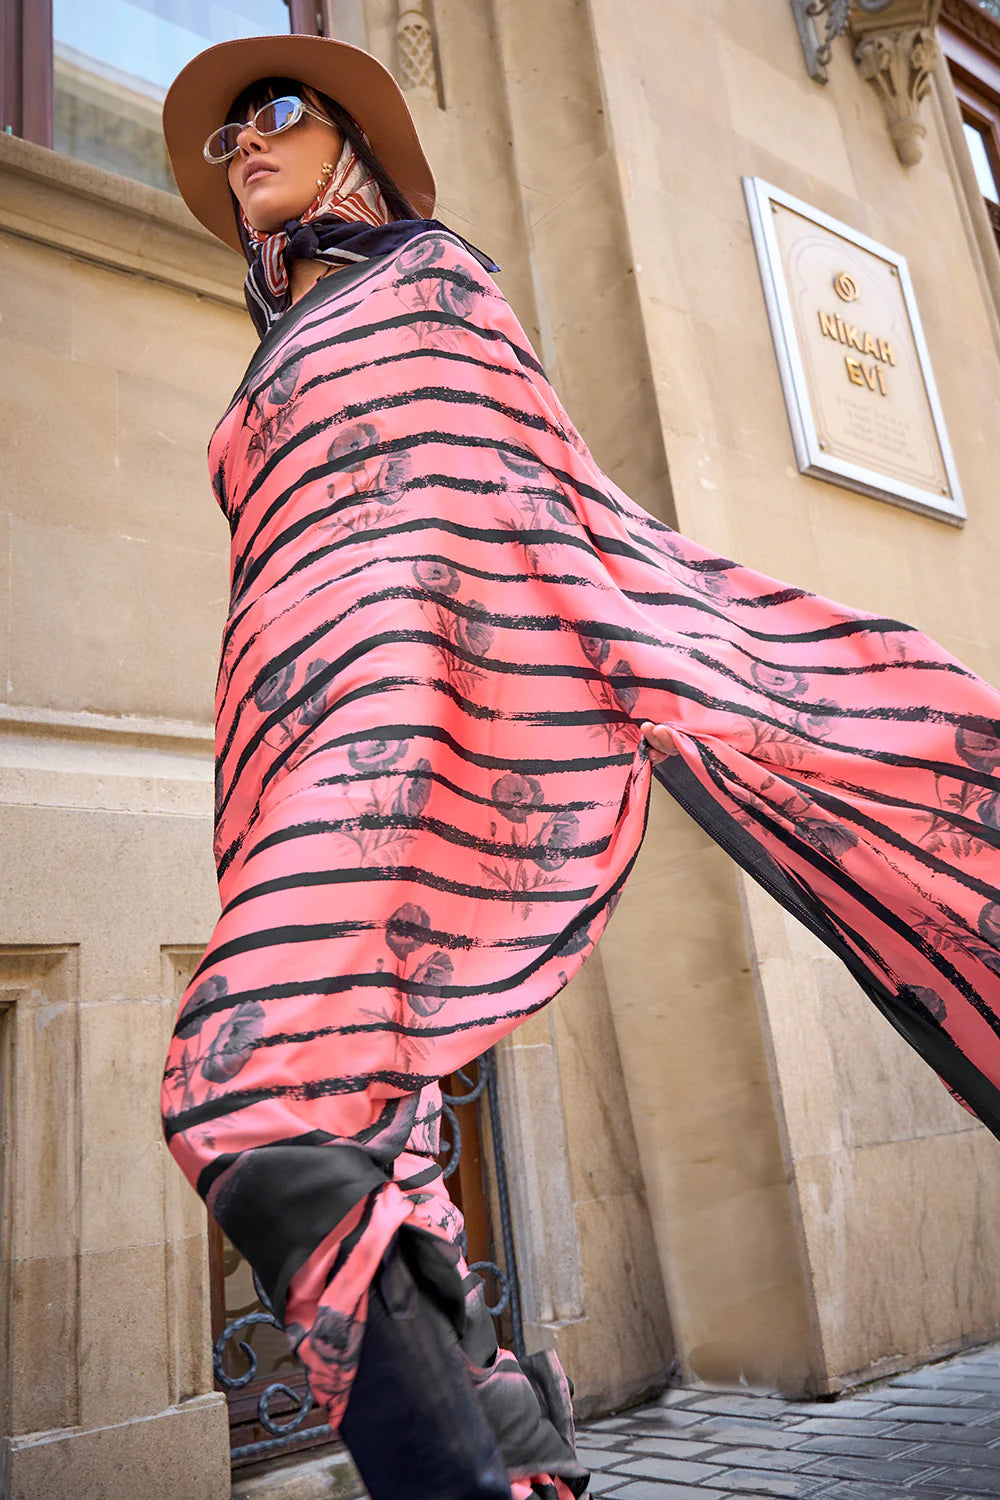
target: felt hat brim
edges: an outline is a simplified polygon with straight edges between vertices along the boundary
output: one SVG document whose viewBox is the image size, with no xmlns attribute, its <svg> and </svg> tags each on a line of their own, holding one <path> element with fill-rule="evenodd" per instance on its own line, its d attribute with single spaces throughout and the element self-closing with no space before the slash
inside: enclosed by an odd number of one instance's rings
<svg viewBox="0 0 1000 1500">
<path fill-rule="evenodd" d="M 432 217 L 435 200 L 435 183 L 403 95 L 392 75 L 369 52 L 332 39 L 296 33 L 223 42 L 203 51 L 184 67 L 168 90 L 163 107 L 163 128 L 173 173 L 182 198 L 196 218 L 224 243 L 242 254 L 226 167 L 206 161 L 202 150 L 207 137 L 224 122 L 234 100 L 250 85 L 268 76 L 291 77 L 335 99 L 357 121 L 382 164 L 421 217 Z"/>
</svg>

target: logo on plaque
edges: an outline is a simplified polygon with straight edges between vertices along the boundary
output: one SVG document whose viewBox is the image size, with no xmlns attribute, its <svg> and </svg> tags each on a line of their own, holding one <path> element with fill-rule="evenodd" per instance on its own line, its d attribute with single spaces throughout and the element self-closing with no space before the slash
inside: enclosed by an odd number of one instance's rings
<svg viewBox="0 0 1000 1500">
<path fill-rule="evenodd" d="M 758 178 L 743 179 L 770 321 L 800 471 L 955 522 L 964 519 L 965 511 L 905 258 Z"/>
</svg>

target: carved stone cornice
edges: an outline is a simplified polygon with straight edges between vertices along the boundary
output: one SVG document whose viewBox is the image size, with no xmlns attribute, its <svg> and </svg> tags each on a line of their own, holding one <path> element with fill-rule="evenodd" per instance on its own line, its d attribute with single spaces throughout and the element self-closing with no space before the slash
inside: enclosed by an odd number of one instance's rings
<svg viewBox="0 0 1000 1500">
<path fill-rule="evenodd" d="M 971 0 L 942 0 L 941 17 L 946 19 L 996 56 L 1000 58 L 1000 17 L 996 17 L 981 8 Z"/>
</svg>

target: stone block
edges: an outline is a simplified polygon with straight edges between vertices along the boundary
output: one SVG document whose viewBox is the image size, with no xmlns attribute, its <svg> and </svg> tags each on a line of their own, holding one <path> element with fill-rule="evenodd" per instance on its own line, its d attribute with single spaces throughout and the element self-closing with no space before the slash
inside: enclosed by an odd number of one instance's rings
<svg viewBox="0 0 1000 1500">
<path fill-rule="evenodd" d="M 1 1475 L 4 1500 L 54 1500 L 54 1496 L 81 1500 L 189 1500 L 230 1500 L 228 1420 L 224 1396 L 212 1393 L 155 1413 L 116 1424 L 34 1433 L 4 1440 Z"/>
<path fill-rule="evenodd" d="M 84 1427 L 110 1426 L 160 1412 L 168 1403 L 168 1369 L 162 1354 L 163 1330 L 167 1313 L 163 1247 L 160 1243 L 86 1254 L 80 1258 L 80 1333 L 79 1352 L 80 1406 L 79 1424 Z"/>
<path fill-rule="evenodd" d="M 163 1233 L 164 1172 L 170 1165 L 162 1137 L 159 1109 L 159 1087 L 163 1057 L 159 1025 L 161 1003 L 156 999 L 106 1001 L 81 1007 L 82 1125 L 85 1143 L 81 1164 L 82 1219 L 80 1244 L 84 1254 L 158 1243 Z"/>
<path fill-rule="evenodd" d="M 185 547 L 158 545 L 42 520 L 14 517 L 11 538 L 10 696 L 13 701 L 42 707 L 210 721 L 220 634 L 228 591 L 225 563 L 217 556 Z M 152 649 L 156 641 L 169 642 L 168 649 Z"/>
</svg>

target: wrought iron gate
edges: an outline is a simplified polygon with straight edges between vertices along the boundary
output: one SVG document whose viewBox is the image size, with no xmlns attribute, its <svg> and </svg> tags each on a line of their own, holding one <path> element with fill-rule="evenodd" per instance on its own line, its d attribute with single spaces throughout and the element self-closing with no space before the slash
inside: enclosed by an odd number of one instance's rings
<svg viewBox="0 0 1000 1500">
<path fill-rule="evenodd" d="M 233 1465 L 244 1464 L 289 1451 L 332 1441 L 322 1410 L 314 1402 L 301 1366 L 295 1360 L 255 1275 L 214 1223 L 210 1230 L 212 1283 L 215 1378 L 229 1400 Z M 500 1337 L 520 1359 L 524 1352 L 522 1313 L 513 1237 L 508 1171 L 498 1090 L 496 1057 L 492 1050 L 444 1082 L 442 1146 L 443 1173 L 466 1220 L 463 1249 L 471 1268 L 485 1279 L 489 1309 L 500 1324 Z"/>
</svg>

